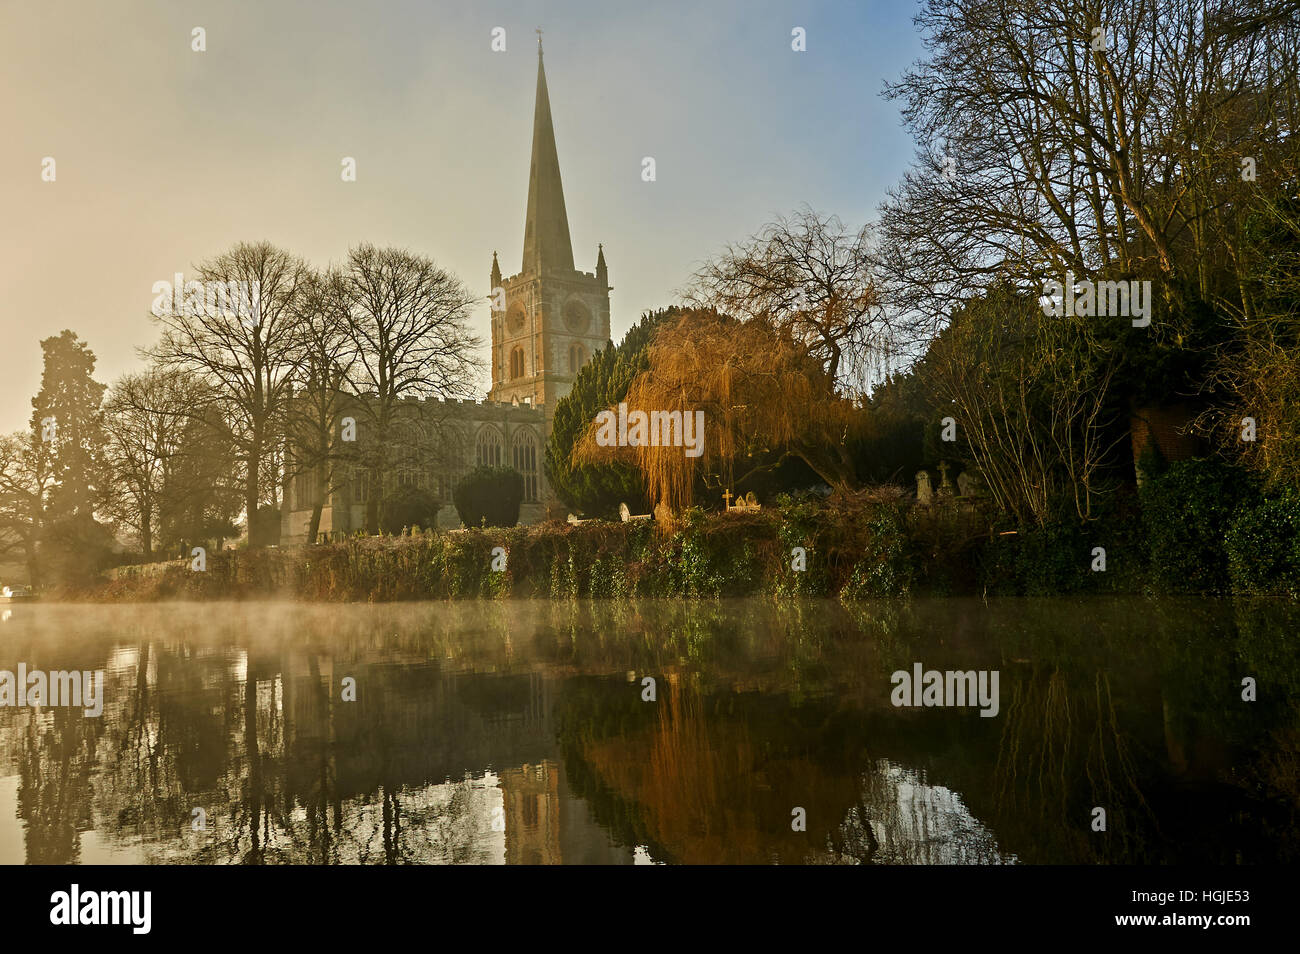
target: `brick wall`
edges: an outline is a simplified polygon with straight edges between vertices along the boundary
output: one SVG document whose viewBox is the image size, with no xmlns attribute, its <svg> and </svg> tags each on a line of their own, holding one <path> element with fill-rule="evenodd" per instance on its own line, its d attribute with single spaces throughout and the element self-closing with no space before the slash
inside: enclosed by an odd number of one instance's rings
<svg viewBox="0 0 1300 954">
<path fill-rule="evenodd" d="M 1185 403 L 1165 406 L 1140 408 L 1134 411 L 1130 421 L 1134 462 L 1136 466 L 1148 445 L 1154 443 L 1166 461 L 1177 461 L 1199 456 L 1203 450 L 1201 439 L 1188 431 L 1188 426 L 1193 416 L 1191 409 Z"/>
</svg>

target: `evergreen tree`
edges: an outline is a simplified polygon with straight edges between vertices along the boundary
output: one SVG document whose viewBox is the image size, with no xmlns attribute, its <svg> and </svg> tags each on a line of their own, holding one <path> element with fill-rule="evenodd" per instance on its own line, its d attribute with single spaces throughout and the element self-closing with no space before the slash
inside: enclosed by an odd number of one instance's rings
<svg viewBox="0 0 1300 954">
<path fill-rule="evenodd" d="M 53 485 L 45 505 L 46 519 L 53 520 L 74 516 L 90 517 L 106 491 L 104 467 L 106 438 L 101 406 L 106 386 L 93 379 L 96 358 L 85 342 L 70 330 L 64 330 L 60 335 L 43 340 L 44 366 L 40 391 L 33 399 L 32 430 L 49 462 Z"/>
<path fill-rule="evenodd" d="M 648 366 L 647 350 L 657 327 L 665 320 L 680 313 L 679 307 L 645 314 L 617 346 L 611 343 L 595 353 L 577 375 L 571 392 L 557 403 L 545 457 L 546 471 L 551 487 L 567 505 L 588 516 L 613 517 L 622 501 L 638 512 L 646 506 L 647 500 L 643 479 L 630 465 L 620 462 L 574 465 L 570 458 L 574 446 L 598 413 L 622 401 L 634 377 Z"/>
<path fill-rule="evenodd" d="M 466 527 L 512 527 L 517 524 L 524 492 L 523 475 L 512 468 L 501 466 L 479 466 L 467 474 L 453 489 L 453 500 L 461 520 Z"/>
</svg>

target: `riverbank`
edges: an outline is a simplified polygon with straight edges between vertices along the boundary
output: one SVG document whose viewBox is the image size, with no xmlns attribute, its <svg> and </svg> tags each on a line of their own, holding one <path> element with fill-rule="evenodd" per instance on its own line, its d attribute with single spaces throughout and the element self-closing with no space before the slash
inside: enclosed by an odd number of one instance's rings
<svg viewBox="0 0 1300 954">
<path fill-rule="evenodd" d="M 925 505 L 891 487 L 844 497 L 783 497 L 764 510 L 719 513 L 689 510 L 670 523 L 651 520 L 556 522 L 504 529 L 405 532 L 397 536 L 360 536 L 335 544 L 206 553 L 201 572 L 189 560 L 121 567 L 93 585 L 49 593 L 54 598 L 103 602 L 208 599 L 281 598 L 330 602 L 495 598 L 605 598 L 828 597 L 845 601 L 916 596 L 1197 595 L 1300 597 L 1300 557 L 1284 558 L 1291 548 L 1300 553 L 1300 536 L 1285 519 L 1262 524 L 1255 507 L 1198 517 L 1194 493 L 1119 498 L 1104 517 L 1089 522 L 1010 527 L 980 500 L 947 498 Z"/>
<path fill-rule="evenodd" d="M 1013 580 L 1020 564 L 1041 568 L 1042 560 L 1032 552 L 1036 542 L 996 531 L 982 509 L 959 501 L 924 507 L 897 493 L 877 492 L 843 500 L 785 500 L 770 509 L 744 513 L 687 512 L 669 526 L 655 521 L 552 523 L 523 527 L 360 537 L 336 544 L 207 553 L 202 572 L 186 561 L 123 567 L 99 584 L 60 594 L 64 598 L 104 601 L 277 598 L 323 601 L 378 601 L 480 598 L 707 598 L 754 595 L 829 597 L 847 600 L 928 594 L 955 595 L 989 592 L 1034 592 L 1036 587 Z M 1091 573 L 1082 540 L 1075 550 L 1079 565 L 1042 582 L 1041 590 L 1053 591 L 1139 592 L 1141 587 L 1130 572 Z"/>
</svg>

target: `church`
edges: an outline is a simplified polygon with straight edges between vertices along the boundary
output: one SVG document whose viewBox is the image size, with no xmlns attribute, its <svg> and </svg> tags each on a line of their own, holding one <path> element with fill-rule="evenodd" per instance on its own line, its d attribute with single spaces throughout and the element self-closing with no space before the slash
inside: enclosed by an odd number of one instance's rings
<svg viewBox="0 0 1300 954">
<path fill-rule="evenodd" d="M 491 263 L 491 387 L 485 400 L 407 400 L 396 425 L 392 463 L 382 479 L 392 487 L 416 486 L 434 493 L 442 503 L 436 523 L 443 529 L 461 526 L 450 494 L 456 482 L 476 465 L 511 466 L 525 477 L 520 524 L 534 523 L 563 513 L 546 480 L 542 459 L 556 403 L 569 392 L 579 369 L 610 339 L 610 321 L 608 273 L 602 247 L 598 247 L 593 272 L 582 272 L 575 265 L 539 36 L 536 97 L 522 262 L 518 273 L 504 278 L 496 252 Z M 318 535 L 328 539 L 365 529 L 370 473 L 357 467 L 326 492 L 317 473 L 302 473 L 285 482 L 280 539 L 283 544 L 306 543 L 314 506 L 325 492 Z"/>
</svg>

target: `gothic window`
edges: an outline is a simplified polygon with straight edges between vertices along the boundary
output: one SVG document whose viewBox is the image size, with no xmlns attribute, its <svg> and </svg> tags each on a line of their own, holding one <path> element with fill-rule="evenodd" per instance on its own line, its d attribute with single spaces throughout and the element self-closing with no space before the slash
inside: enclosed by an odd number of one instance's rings
<svg viewBox="0 0 1300 954">
<path fill-rule="evenodd" d="M 538 498 L 537 443 L 530 431 L 520 431 L 515 434 L 512 443 L 513 468 L 523 475 L 524 483 L 524 501 L 535 502 Z"/>
<path fill-rule="evenodd" d="M 307 509 L 313 507 L 316 502 L 317 492 L 317 475 L 314 469 L 310 469 L 296 475 L 294 487 L 294 501 L 295 509 Z"/>
<path fill-rule="evenodd" d="M 394 486 L 407 489 L 422 488 L 426 487 L 425 458 L 429 445 L 424 430 L 418 422 L 413 420 L 400 420 L 394 423 L 392 434 L 393 455 L 391 459 L 391 468 Z"/>
<path fill-rule="evenodd" d="M 369 488 L 370 476 L 368 468 L 358 467 L 353 470 L 352 489 L 353 493 L 352 498 L 354 504 L 363 504 L 369 501 Z"/>
<path fill-rule="evenodd" d="M 510 378 L 515 379 L 524 376 L 524 354 L 523 349 L 519 347 L 515 347 L 511 352 L 510 359 Z"/>
<path fill-rule="evenodd" d="M 503 442 L 499 431 L 489 426 L 480 430 L 477 441 L 476 450 L 476 465 L 481 466 L 501 466 L 503 462 Z"/>
<path fill-rule="evenodd" d="M 568 367 L 569 373 L 576 374 L 585 362 L 585 350 L 581 344 L 574 343 L 569 346 Z"/>
</svg>

